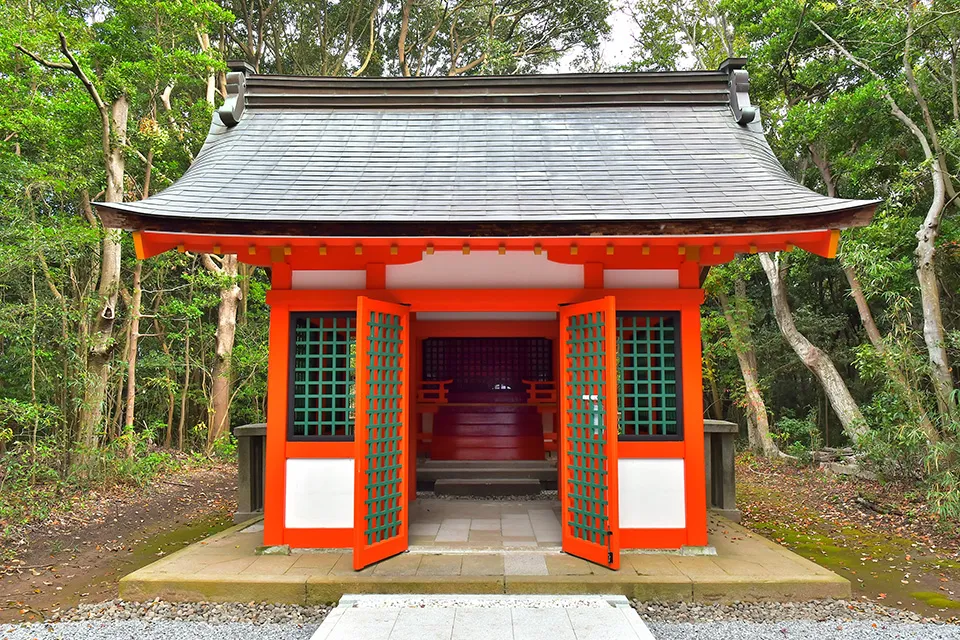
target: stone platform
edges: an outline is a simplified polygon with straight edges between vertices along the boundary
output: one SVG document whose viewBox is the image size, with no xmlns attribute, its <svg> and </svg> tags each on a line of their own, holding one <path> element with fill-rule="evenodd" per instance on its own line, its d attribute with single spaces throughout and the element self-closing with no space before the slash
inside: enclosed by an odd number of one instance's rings
<svg viewBox="0 0 960 640">
<path fill-rule="evenodd" d="M 740 600 L 787 601 L 850 597 L 849 581 L 720 516 L 712 515 L 709 523 L 710 545 L 716 549 L 716 556 L 623 552 L 620 571 L 613 571 L 561 552 L 558 545 L 547 545 L 535 538 L 532 544 L 517 546 L 485 536 L 486 548 L 471 538 L 473 519 L 465 527 L 467 542 L 439 544 L 435 536 L 430 545 L 422 530 L 411 536 L 412 550 L 355 573 L 350 550 L 294 551 L 289 555 L 255 555 L 255 550 L 262 545 L 262 524 L 247 522 L 185 548 L 132 573 L 120 580 L 120 597 L 141 602 L 158 597 L 175 601 L 254 601 L 311 605 L 336 602 L 345 594 L 372 593 L 481 594 L 616 594 L 647 601 L 731 602 Z M 486 512 L 475 521 L 488 529 L 496 516 Z M 445 504 L 437 515 L 447 517 L 454 507 Z M 515 513 L 502 516 L 514 526 L 519 519 Z M 463 508 L 479 509 L 484 503 L 473 502 Z M 431 524 L 413 519 L 411 528 Z"/>
</svg>

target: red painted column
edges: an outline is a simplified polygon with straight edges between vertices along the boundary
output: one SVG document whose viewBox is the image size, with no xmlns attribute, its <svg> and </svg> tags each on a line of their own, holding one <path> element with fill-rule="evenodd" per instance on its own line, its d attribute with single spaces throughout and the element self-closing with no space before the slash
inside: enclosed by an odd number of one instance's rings
<svg viewBox="0 0 960 640">
<path fill-rule="evenodd" d="M 284 545 L 286 444 L 290 329 L 290 311 L 287 303 L 279 302 L 271 306 L 270 317 L 268 371 L 265 483 L 264 490 L 264 545 Z M 279 263 L 273 265 L 273 289 L 290 289 L 290 265 Z"/>
<path fill-rule="evenodd" d="M 704 447 L 702 357 L 700 304 L 684 304 L 681 310 L 681 345 L 683 400 L 683 418 L 685 451 L 684 462 L 686 512 L 687 546 L 707 546 L 707 532 Z"/>
</svg>

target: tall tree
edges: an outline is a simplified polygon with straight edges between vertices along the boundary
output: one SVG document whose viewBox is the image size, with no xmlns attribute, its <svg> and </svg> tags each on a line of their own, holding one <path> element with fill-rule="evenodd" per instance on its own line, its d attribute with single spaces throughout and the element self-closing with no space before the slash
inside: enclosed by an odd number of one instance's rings
<svg viewBox="0 0 960 640">
<path fill-rule="evenodd" d="M 120 284 L 121 250 L 121 231 L 114 229 L 103 229 L 98 290 L 101 305 L 96 317 L 87 358 L 86 380 L 79 422 L 79 442 L 88 453 L 96 447 L 98 429 L 102 426 L 104 401 L 110 373 L 110 361 L 114 344 L 113 332 L 116 318 Z M 47 69 L 70 72 L 80 81 L 100 115 L 100 134 L 102 145 L 102 160 L 106 181 L 104 200 L 108 202 L 122 202 L 124 197 L 125 152 L 130 100 L 125 92 L 118 92 L 109 103 L 103 99 L 101 92 L 81 66 L 70 49 L 65 34 L 59 32 L 59 52 L 68 62 L 48 60 L 18 44 L 19 50 Z"/>
<path fill-rule="evenodd" d="M 771 435 L 768 413 L 760 387 L 756 349 L 750 325 L 750 304 L 747 296 L 745 279 L 737 277 L 734 282 L 734 296 L 732 302 L 725 292 L 719 290 L 716 294 L 733 341 L 733 348 L 736 354 L 744 385 L 744 403 L 746 408 L 748 423 L 748 440 L 751 448 L 760 451 L 765 457 L 773 457 L 779 454 L 779 450 Z"/>
<path fill-rule="evenodd" d="M 817 377 L 832 408 L 842 423 L 845 434 L 855 443 L 859 443 L 868 431 L 868 426 L 857 404 L 829 355 L 822 351 L 797 329 L 787 297 L 784 269 L 779 254 L 760 253 L 760 261 L 770 285 L 772 303 L 774 314 L 782 334 L 806 367 Z"/>
<path fill-rule="evenodd" d="M 920 147 L 929 170 L 932 187 L 931 201 L 916 237 L 917 278 L 920 286 L 921 306 L 923 317 L 923 337 L 927 348 L 931 371 L 931 376 L 940 410 L 955 419 L 957 412 L 957 404 L 953 393 L 954 385 L 947 350 L 947 344 L 942 315 L 940 291 L 935 262 L 942 215 L 946 205 L 947 191 L 954 191 L 945 156 L 939 141 L 938 129 L 932 118 L 929 105 L 916 79 L 913 50 L 917 13 L 922 11 L 919 5 L 911 2 L 906 4 L 905 15 L 906 28 L 902 41 L 902 80 L 907 86 L 915 108 L 921 112 L 926 131 L 906 112 L 889 88 L 887 80 L 872 66 L 851 52 L 817 23 L 812 21 L 813 27 L 849 61 L 867 73 L 877 84 L 880 94 L 888 103 L 891 113 L 915 138 Z M 932 7 L 933 16 L 923 16 L 929 23 L 943 17 L 943 13 Z"/>
<path fill-rule="evenodd" d="M 137 147 L 150 129 L 151 113 L 164 78 L 195 78 L 213 63 L 197 40 L 198 24 L 204 29 L 226 15 L 213 3 L 201 1 L 184 4 L 144 4 L 129 0 L 115 0 L 105 5 L 79 7 L 76 12 L 63 13 L 42 3 L 30 4 L 19 42 L 14 45 L 20 56 L 46 70 L 71 77 L 84 93 L 86 105 L 69 104 L 83 118 L 89 109 L 96 118 L 100 170 L 84 176 L 82 183 L 73 185 L 74 196 L 82 201 L 81 212 L 101 232 L 100 247 L 90 271 L 96 271 L 96 306 L 90 316 L 80 315 L 78 340 L 85 357 L 80 371 L 84 382 L 79 404 L 78 440 L 88 455 L 96 449 L 99 433 L 105 432 L 104 413 L 111 378 L 116 354 L 115 328 L 119 313 L 122 271 L 122 231 L 101 229 L 86 194 L 92 192 L 107 202 L 122 202 L 129 188 L 135 189 L 136 181 L 127 170 L 132 159 L 149 181 L 150 167 L 166 182 L 170 181 Z M 55 82 L 30 70 L 34 94 L 40 94 Z M 76 95 L 67 93 L 62 99 L 62 109 Z M 176 167 L 176 163 L 162 158 L 166 170 Z M 66 308 L 64 317 L 70 317 L 71 309 Z M 40 133 L 24 130 L 32 137 Z"/>
<path fill-rule="evenodd" d="M 557 0 L 551 3 L 534 0 L 371 0 L 309 0 L 301 3 L 290 0 L 224 0 L 224 6 L 239 16 L 236 24 L 227 28 L 229 53 L 243 58 L 259 72 L 335 75 L 394 75 L 417 76 L 530 73 L 552 63 L 574 48 L 596 49 L 609 29 L 606 20 L 612 9 L 608 0 Z"/>
<path fill-rule="evenodd" d="M 241 289 L 238 283 L 238 260 L 236 255 L 225 255 L 221 257 L 202 254 L 204 267 L 214 275 L 220 283 L 219 302 L 217 316 L 216 342 L 210 399 L 210 420 L 207 435 L 206 449 L 208 454 L 216 442 L 230 427 L 230 406 L 232 398 L 232 358 L 236 334 L 238 305 L 241 299 Z"/>
</svg>

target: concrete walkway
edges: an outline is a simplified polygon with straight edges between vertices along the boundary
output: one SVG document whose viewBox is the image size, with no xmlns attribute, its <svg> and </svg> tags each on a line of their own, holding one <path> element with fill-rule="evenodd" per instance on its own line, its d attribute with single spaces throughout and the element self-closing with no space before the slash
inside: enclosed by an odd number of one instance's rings
<svg viewBox="0 0 960 640">
<path fill-rule="evenodd" d="M 716 556 L 687 556 L 676 554 L 623 553 L 619 572 L 565 554 L 557 547 L 506 548 L 502 546 L 487 548 L 417 548 L 356 572 L 352 568 L 351 550 L 295 551 L 289 555 L 256 556 L 255 549 L 262 544 L 262 525 L 241 524 L 168 556 L 121 579 L 120 594 L 125 600 L 142 601 L 158 598 L 174 601 L 254 601 L 312 605 L 336 602 L 346 593 L 496 594 L 617 594 L 640 600 L 722 602 L 741 600 L 788 601 L 850 597 L 849 581 L 721 517 L 711 516 L 709 527 L 710 543 L 716 550 Z"/>
<path fill-rule="evenodd" d="M 403 596 L 345 595 L 314 634 L 311 640 L 488 640 L 492 638 L 511 638 L 515 640 L 655 640 L 643 622 L 624 596 Z"/>
</svg>

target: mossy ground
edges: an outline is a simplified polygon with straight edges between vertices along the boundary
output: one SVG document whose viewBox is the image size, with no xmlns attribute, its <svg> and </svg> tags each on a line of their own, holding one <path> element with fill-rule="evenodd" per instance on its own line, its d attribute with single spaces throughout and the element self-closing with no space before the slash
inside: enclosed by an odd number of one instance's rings
<svg viewBox="0 0 960 640">
<path fill-rule="evenodd" d="M 939 550 L 932 550 L 928 545 L 890 531 L 871 528 L 842 521 L 842 512 L 834 508 L 820 508 L 812 492 L 804 493 L 789 485 L 772 486 L 742 475 L 738 480 L 738 502 L 745 513 L 744 525 L 850 580 L 855 598 L 865 597 L 892 606 L 910 609 L 927 616 L 953 617 L 960 606 L 960 587 L 960 563 Z"/>
</svg>

